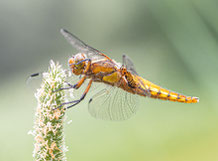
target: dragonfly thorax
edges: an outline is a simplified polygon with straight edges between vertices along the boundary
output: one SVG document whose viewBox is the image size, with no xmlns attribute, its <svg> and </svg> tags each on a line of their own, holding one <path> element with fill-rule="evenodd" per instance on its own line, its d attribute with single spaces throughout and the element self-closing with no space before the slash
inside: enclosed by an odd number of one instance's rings
<svg viewBox="0 0 218 161">
<path fill-rule="evenodd" d="M 72 71 L 75 75 L 79 75 L 82 74 L 83 71 L 86 65 L 86 61 L 82 61 L 88 58 L 87 57 L 86 54 L 82 53 L 79 53 L 71 57 L 68 61 L 70 67 Z"/>
<path fill-rule="evenodd" d="M 120 69 L 121 70 L 121 74 L 124 78 L 125 77 L 126 80 L 129 87 L 134 88 L 136 87 L 136 81 L 135 81 L 133 76 L 129 71 L 128 72 L 126 68 L 122 66 Z"/>
</svg>

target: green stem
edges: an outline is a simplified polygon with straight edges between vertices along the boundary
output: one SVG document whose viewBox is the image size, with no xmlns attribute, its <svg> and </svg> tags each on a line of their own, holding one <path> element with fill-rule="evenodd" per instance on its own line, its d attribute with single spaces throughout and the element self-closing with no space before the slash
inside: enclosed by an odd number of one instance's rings
<svg viewBox="0 0 218 161">
<path fill-rule="evenodd" d="M 58 63 L 56 65 L 52 60 L 50 63 L 50 67 L 47 73 L 43 73 L 43 80 L 41 86 L 41 88 L 37 90 L 36 96 L 38 104 L 36 111 L 36 115 L 34 127 L 35 144 L 35 148 L 33 152 L 33 155 L 36 161 L 46 160 L 59 161 L 66 161 L 65 153 L 67 148 L 66 147 L 64 141 L 63 125 L 65 118 L 65 112 L 64 108 L 61 108 L 54 110 L 56 108 L 64 102 L 65 102 L 65 95 L 64 91 L 52 92 L 58 89 L 63 87 L 66 76 L 65 72 L 62 68 Z"/>
</svg>

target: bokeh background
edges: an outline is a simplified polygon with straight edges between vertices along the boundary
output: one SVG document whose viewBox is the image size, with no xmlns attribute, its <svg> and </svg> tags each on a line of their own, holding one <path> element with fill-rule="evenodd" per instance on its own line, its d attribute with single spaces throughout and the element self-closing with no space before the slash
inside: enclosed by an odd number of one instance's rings
<svg viewBox="0 0 218 161">
<path fill-rule="evenodd" d="M 25 83 L 27 77 L 32 73 L 46 71 L 51 59 L 58 61 L 67 69 L 67 58 L 77 52 L 65 40 L 59 32 L 59 28 L 66 28 L 92 46 L 102 51 L 118 61 L 121 61 L 121 56 L 124 52 L 132 58 L 140 75 L 160 85 L 181 93 L 200 97 L 200 102 L 196 104 L 185 104 L 144 98 L 140 98 L 140 108 L 137 114 L 129 120 L 122 122 L 108 122 L 95 119 L 90 116 L 87 109 L 87 102 L 88 98 L 75 108 L 67 111 L 68 121 L 72 120 L 71 124 L 66 124 L 65 128 L 66 142 L 69 148 L 67 155 L 68 160 L 89 161 L 122 161 L 148 160 L 153 161 L 218 161 L 218 94 L 218 20 L 218 0 L 146 0 L 142 1 L 118 0 L 105 1 L 101 0 L 39 0 L 35 1 L 23 0 L 0 0 L 0 7 L 0 144 L 0 160 L 9 161 L 32 161 L 33 141 L 33 136 L 26 134 L 32 129 L 36 104 L 34 96 L 34 90 Z"/>
</svg>

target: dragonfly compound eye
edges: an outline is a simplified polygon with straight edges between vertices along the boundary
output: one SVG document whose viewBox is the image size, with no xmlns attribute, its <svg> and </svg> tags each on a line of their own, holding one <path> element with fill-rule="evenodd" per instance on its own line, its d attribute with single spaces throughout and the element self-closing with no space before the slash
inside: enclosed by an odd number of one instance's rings
<svg viewBox="0 0 218 161">
<path fill-rule="evenodd" d="M 74 66 L 75 60 L 74 62 L 74 57 L 73 57 L 69 59 L 68 62 L 70 67 L 73 68 Z"/>
<path fill-rule="evenodd" d="M 75 67 L 78 69 L 80 69 L 84 68 L 85 64 L 85 61 L 82 60 L 86 59 L 85 54 L 84 54 L 79 53 L 75 55 L 74 59 L 75 63 Z"/>
</svg>

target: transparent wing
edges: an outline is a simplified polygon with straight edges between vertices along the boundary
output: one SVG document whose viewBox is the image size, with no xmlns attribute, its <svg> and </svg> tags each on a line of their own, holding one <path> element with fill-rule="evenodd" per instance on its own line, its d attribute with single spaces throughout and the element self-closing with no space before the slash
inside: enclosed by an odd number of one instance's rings
<svg viewBox="0 0 218 161">
<path fill-rule="evenodd" d="M 87 54 L 89 58 L 96 58 L 96 59 L 100 57 L 101 58 L 106 58 L 100 54 L 101 52 L 96 49 L 95 49 L 90 46 L 86 44 L 81 40 L 77 37 L 68 31 L 64 29 L 61 29 L 60 31 L 61 33 L 65 38 L 74 48 L 80 52 L 85 53 Z"/>
<path fill-rule="evenodd" d="M 134 114 L 135 114 L 137 110 L 138 96 L 127 92 L 119 88 L 115 87 L 107 87 L 97 93 L 90 99 L 88 108 L 90 113 L 93 117 L 105 120 L 121 121 L 129 118 Z"/>
<path fill-rule="evenodd" d="M 124 53 L 123 58 L 123 63 L 126 67 L 128 71 L 129 71 L 133 74 L 139 75 L 138 74 L 135 69 L 134 64 L 130 58 L 126 55 Z"/>
</svg>

